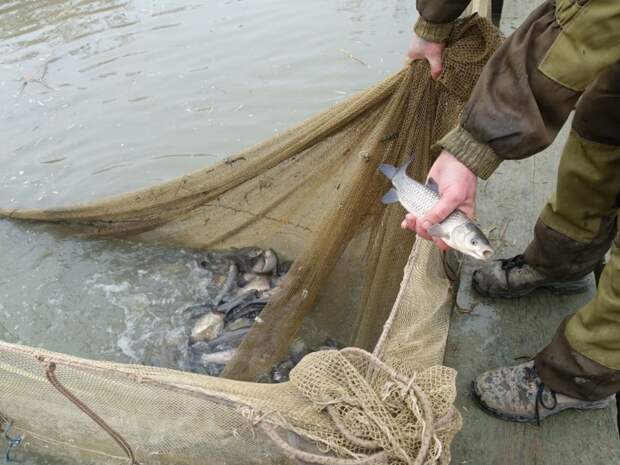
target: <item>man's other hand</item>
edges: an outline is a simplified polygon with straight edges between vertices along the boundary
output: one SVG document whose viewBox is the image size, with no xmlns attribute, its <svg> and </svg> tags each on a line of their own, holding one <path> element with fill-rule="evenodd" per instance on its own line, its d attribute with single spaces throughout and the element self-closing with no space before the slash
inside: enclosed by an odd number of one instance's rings
<svg viewBox="0 0 620 465">
<path fill-rule="evenodd" d="M 410 43 L 407 55 L 410 60 L 426 59 L 430 65 L 431 78 L 435 79 L 439 76 L 442 70 L 442 54 L 446 44 L 426 41 L 418 36 L 414 33 Z"/>
<path fill-rule="evenodd" d="M 449 248 L 444 242 L 429 235 L 427 229 L 436 224 L 440 223 L 455 210 L 459 209 L 469 217 L 473 219 L 475 212 L 475 200 L 477 184 L 477 176 L 468 168 L 447 151 L 443 150 L 429 171 L 428 178 L 432 178 L 437 184 L 439 189 L 440 199 L 436 204 L 424 217 L 418 218 L 411 213 L 407 214 L 401 225 L 405 229 L 409 229 L 426 239 L 434 241 L 440 249 L 445 250 Z"/>
</svg>

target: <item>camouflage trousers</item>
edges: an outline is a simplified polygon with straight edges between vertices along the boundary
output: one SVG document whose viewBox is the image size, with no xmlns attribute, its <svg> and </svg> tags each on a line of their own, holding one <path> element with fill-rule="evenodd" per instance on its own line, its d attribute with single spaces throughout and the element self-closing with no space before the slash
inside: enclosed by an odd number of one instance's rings
<svg viewBox="0 0 620 465">
<path fill-rule="evenodd" d="M 557 392 L 587 400 L 597 400 L 620 391 L 620 238 L 617 234 L 617 220 L 620 195 L 620 63 L 606 70 L 591 88 L 586 91 L 578 102 L 569 137 L 564 149 L 559 168 L 556 192 L 543 209 L 535 228 L 535 236 L 525 253 L 526 262 L 547 275 L 567 280 L 584 276 L 594 269 L 611 247 L 610 258 L 601 275 L 594 299 L 566 320 L 558 329 L 552 341 L 535 359 L 542 381 Z"/>
</svg>

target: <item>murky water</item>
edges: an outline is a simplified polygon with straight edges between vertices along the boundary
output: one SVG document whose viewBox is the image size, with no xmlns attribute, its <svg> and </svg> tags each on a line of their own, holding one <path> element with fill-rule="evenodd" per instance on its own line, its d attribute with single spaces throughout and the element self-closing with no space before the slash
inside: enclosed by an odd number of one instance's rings
<svg viewBox="0 0 620 465">
<path fill-rule="evenodd" d="M 123 0 L 25 0 L 0 2 L 0 205 L 39 207 L 75 203 L 163 181 L 214 162 L 286 128 L 377 81 L 401 67 L 415 13 L 412 0 L 311 0 L 300 3 L 282 0 L 173 1 Z M 46 226 L 0 221 L 0 338 L 91 358 L 139 363 L 179 337 L 180 311 L 205 296 L 209 276 L 195 266 L 197 253 L 118 242 L 82 240 L 64 237 Z"/>
</svg>

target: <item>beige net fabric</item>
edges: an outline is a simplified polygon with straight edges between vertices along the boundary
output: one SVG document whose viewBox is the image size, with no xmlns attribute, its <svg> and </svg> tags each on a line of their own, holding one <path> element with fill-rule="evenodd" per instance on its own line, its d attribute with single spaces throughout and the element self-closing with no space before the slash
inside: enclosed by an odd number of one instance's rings
<svg viewBox="0 0 620 465">
<path fill-rule="evenodd" d="M 157 186 L 79 206 L 47 210 L 0 210 L 5 217 L 60 223 L 80 233 L 205 248 L 253 246 L 271 247 L 294 262 L 280 290 L 260 315 L 263 323 L 255 324 L 224 373 L 228 378 L 252 381 L 287 353 L 289 343 L 299 330 L 306 314 L 338 316 L 347 323 L 349 344 L 374 351 L 373 355 L 357 348 L 308 355 L 292 372 L 290 383 L 265 385 L 154 368 L 90 361 L 9 344 L 0 344 L 0 410 L 13 434 L 24 436 L 23 447 L 78 457 L 81 463 L 211 463 L 244 464 L 258 463 L 397 464 L 449 463 L 449 442 L 460 426 L 460 417 L 453 407 L 455 371 L 441 366 L 451 299 L 450 288 L 439 254 L 429 244 L 421 243 L 412 248 L 413 236 L 399 228 L 403 210 L 397 205 L 385 208 L 379 201 L 389 182 L 376 171 L 379 163 L 400 164 L 415 152 L 412 175 L 422 180 L 436 154 L 431 144 L 453 127 L 485 61 L 499 44 L 499 35 L 487 21 L 475 16 L 457 23 L 445 54 L 445 69 L 438 81 L 429 80 L 427 63 L 419 61 L 371 88 L 292 129 L 219 164 Z"/>
</svg>

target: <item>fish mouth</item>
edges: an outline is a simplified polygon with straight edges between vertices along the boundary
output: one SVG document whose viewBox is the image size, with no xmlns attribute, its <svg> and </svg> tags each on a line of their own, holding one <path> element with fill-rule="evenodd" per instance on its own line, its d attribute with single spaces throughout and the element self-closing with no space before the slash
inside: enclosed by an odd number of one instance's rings
<svg viewBox="0 0 620 465">
<path fill-rule="evenodd" d="M 484 248 L 486 249 L 471 251 L 469 255 L 478 260 L 486 261 L 487 260 L 494 254 L 494 250 L 490 248 Z"/>
</svg>

